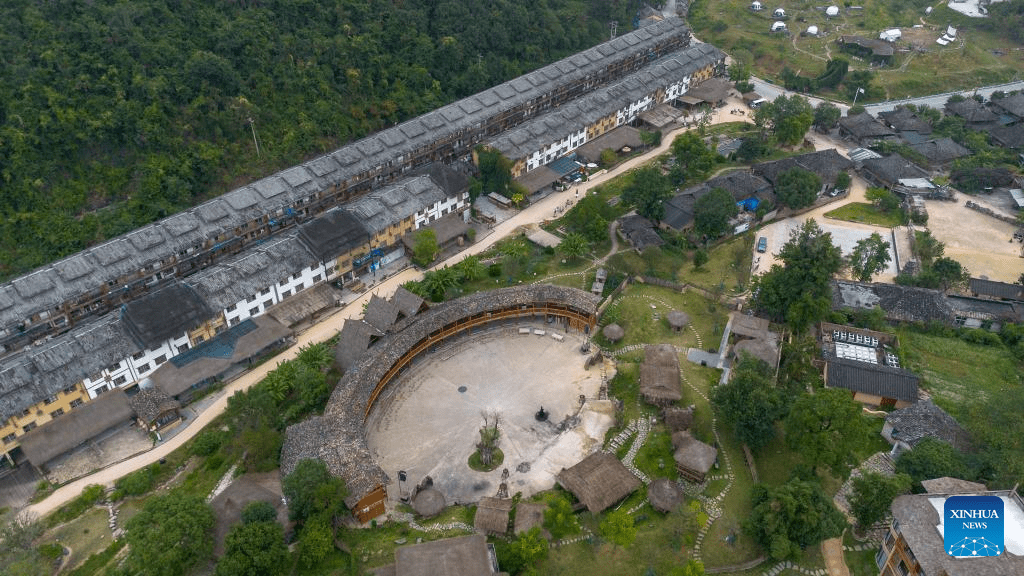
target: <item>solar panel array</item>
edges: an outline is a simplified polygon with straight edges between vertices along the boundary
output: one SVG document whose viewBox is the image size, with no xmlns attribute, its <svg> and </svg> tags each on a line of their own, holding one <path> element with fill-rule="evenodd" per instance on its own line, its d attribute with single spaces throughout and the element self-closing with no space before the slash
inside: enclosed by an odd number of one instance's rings
<svg viewBox="0 0 1024 576">
<path fill-rule="evenodd" d="M 878 364 L 878 356 L 875 348 L 859 345 L 842 342 L 835 342 L 836 355 L 840 358 L 849 359 L 872 364 Z"/>
<path fill-rule="evenodd" d="M 885 357 L 885 361 L 886 365 L 897 368 L 901 367 L 900 366 L 899 358 L 894 354 L 886 351 Z"/>
<path fill-rule="evenodd" d="M 833 340 L 836 342 L 844 342 L 874 348 L 878 347 L 879 342 L 877 338 L 870 336 L 857 333 L 834 330 L 833 333 Z"/>
</svg>

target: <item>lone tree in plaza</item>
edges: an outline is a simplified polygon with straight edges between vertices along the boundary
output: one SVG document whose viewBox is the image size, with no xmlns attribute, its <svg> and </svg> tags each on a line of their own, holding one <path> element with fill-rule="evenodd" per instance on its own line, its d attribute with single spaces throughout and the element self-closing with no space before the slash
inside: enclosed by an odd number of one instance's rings
<svg viewBox="0 0 1024 576">
<path fill-rule="evenodd" d="M 500 435 L 499 427 L 500 417 L 497 413 L 482 412 L 484 423 L 479 431 L 480 440 L 476 445 L 476 452 L 470 457 L 470 467 L 487 471 L 494 469 L 503 462 L 503 454 L 497 446 Z"/>
<path fill-rule="evenodd" d="M 858 241 L 848 259 L 850 268 L 854 278 L 863 282 L 868 282 L 876 274 L 884 270 L 887 264 L 891 261 L 890 248 L 890 243 L 882 239 L 881 235 L 876 232 L 865 238 Z"/>
<path fill-rule="evenodd" d="M 790 232 L 790 238 L 780 251 L 779 258 L 785 266 L 776 264 L 766 273 L 757 279 L 754 289 L 754 305 L 756 309 L 771 316 L 774 320 L 787 322 L 795 333 L 800 333 L 828 313 L 831 303 L 830 280 L 842 267 L 844 262 L 840 249 L 833 244 L 831 234 L 823 231 L 813 219 L 808 219 L 804 224 Z"/>
</svg>

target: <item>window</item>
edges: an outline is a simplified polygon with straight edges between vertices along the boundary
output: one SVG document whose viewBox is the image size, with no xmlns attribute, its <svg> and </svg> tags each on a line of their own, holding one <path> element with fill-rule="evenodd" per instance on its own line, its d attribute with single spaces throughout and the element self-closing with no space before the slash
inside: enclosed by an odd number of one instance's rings
<svg viewBox="0 0 1024 576">
<path fill-rule="evenodd" d="M 898 572 L 903 576 L 907 576 L 909 572 L 909 571 L 906 565 L 902 559 L 897 566 Z"/>
<path fill-rule="evenodd" d="M 876 566 L 881 570 L 884 565 L 887 558 L 886 550 L 884 548 L 880 548 L 876 554 L 875 558 Z"/>
<path fill-rule="evenodd" d="M 23 409 L 22 416 L 25 417 L 26 417 L 30 415 L 30 409 L 25 409 L 24 411 Z"/>
<path fill-rule="evenodd" d="M 166 362 L 166 354 L 161 355 L 155 359 L 155 364 L 158 366 L 165 362 Z"/>
<path fill-rule="evenodd" d="M 317 283 L 321 281 L 321 274 L 318 274 L 313 276 L 312 281 L 313 283 Z"/>
<path fill-rule="evenodd" d="M 44 405 L 49 405 L 57 401 L 57 400 L 56 396 L 48 396 L 44 401 Z"/>
<path fill-rule="evenodd" d="M 178 346 L 179 349 L 179 353 L 190 349 L 190 346 L 188 342 L 185 342 Z"/>
<path fill-rule="evenodd" d="M 894 533 L 890 530 L 886 535 L 884 542 L 884 545 L 887 550 L 892 550 L 895 539 Z"/>
<path fill-rule="evenodd" d="M 15 441 L 16 436 L 13 432 L 4 437 L 3 441 L 6 445 Z"/>
<path fill-rule="evenodd" d="M 33 421 L 24 426 L 23 427 L 23 431 L 27 433 L 36 427 L 37 427 L 37 425 L 35 421 Z"/>
<path fill-rule="evenodd" d="M 51 418 L 56 418 L 64 414 L 64 410 L 62 409 L 58 409 L 50 413 Z"/>
<path fill-rule="evenodd" d="M 132 355 L 132 359 L 135 360 L 140 360 L 144 355 L 144 351 L 141 351 L 137 353 Z"/>
<path fill-rule="evenodd" d="M 75 392 L 76 388 L 75 386 L 71 386 L 66 388 L 62 391 L 67 395 L 69 395 Z"/>
<path fill-rule="evenodd" d="M 122 375 L 120 376 L 114 380 L 114 384 L 115 386 L 119 386 L 125 383 L 126 381 L 126 376 Z"/>
<path fill-rule="evenodd" d="M 280 296 L 282 300 L 290 296 L 291 295 L 291 291 L 290 290 L 286 290 L 281 292 L 281 296 Z"/>
<path fill-rule="evenodd" d="M 147 372 L 151 370 L 152 368 L 150 363 L 145 363 L 139 367 L 139 371 L 142 372 Z"/>
<path fill-rule="evenodd" d="M 260 311 L 259 307 L 255 307 L 257 308 L 253 308 L 248 311 L 250 316 L 254 316 L 258 315 Z"/>
<path fill-rule="evenodd" d="M 104 384 L 95 389 L 95 395 L 98 396 L 102 394 L 108 390 L 108 385 Z"/>
<path fill-rule="evenodd" d="M 226 309 L 227 312 L 231 312 L 235 310 L 237 306 L 237 304 L 233 304 L 227 308 Z"/>
<path fill-rule="evenodd" d="M 74 399 L 70 404 L 70 408 L 73 409 L 83 404 L 83 400 L 79 399 Z"/>
</svg>

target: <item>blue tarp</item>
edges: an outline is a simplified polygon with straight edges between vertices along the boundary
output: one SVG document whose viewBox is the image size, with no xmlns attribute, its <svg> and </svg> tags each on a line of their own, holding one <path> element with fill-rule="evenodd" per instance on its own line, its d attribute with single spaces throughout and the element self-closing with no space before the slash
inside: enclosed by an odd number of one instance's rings
<svg viewBox="0 0 1024 576">
<path fill-rule="evenodd" d="M 752 211 L 756 211 L 759 204 L 759 200 L 756 197 L 752 197 L 742 201 L 736 203 L 741 208 L 745 210 Z"/>
<path fill-rule="evenodd" d="M 575 160 L 575 154 L 559 158 L 546 166 L 561 177 L 564 177 L 578 170 L 583 166 Z"/>
</svg>

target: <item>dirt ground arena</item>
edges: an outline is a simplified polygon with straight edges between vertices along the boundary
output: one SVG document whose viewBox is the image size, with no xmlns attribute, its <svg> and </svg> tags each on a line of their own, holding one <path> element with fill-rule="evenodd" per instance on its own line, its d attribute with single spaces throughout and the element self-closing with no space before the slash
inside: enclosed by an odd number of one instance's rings
<svg viewBox="0 0 1024 576">
<path fill-rule="evenodd" d="M 537 323 L 530 327 L 546 331 L 545 335 L 518 334 L 518 326 L 505 326 L 446 342 L 442 348 L 420 358 L 413 367 L 388 387 L 388 397 L 380 399 L 367 423 L 366 437 L 373 456 L 394 481 L 387 494 L 398 497 L 397 471 L 407 471 L 408 479 L 401 487 L 406 495 L 428 474 L 450 503 L 474 502 L 497 493 L 504 467 L 510 471 L 508 486 L 510 495 L 520 492 L 525 496 L 553 487 L 555 474 L 597 449 L 614 420 L 614 408 L 609 400 L 597 400 L 601 382 L 600 366 L 584 370 L 585 355 L 580 352 L 583 335 L 558 331 L 564 340 L 553 339 L 550 327 Z M 500 445 L 505 461 L 496 470 L 487 473 L 470 470 L 467 463 L 477 444 L 484 413 L 499 414 Z M 578 424 L 560 433 L 558 425 L 567 417 L 578 415 Z M 551 414 L 547 422 L 539 422 L 533 417 L 541 406 Z M 579 398 L 583 394 L 588 399 L 580 412 Z"/>
<path fill-rule="evenodd" d="M 955 203 L 933 200 L 926 201 L 926 207 L 929 217 L 927 227 L 937 239 L 946 244 L 945 255 L 956 260 L 968 269 L 972 277 L 986 277 L 993 280 L 1014 283 L 1024 271 L 1024 261 L 1021 243 L 1012 241 L 1014 229 L 1013 225 L 965 207 L 964 203 L 968 199 L 991 208 L 999 212 L 1005 212 L 984 199 L 958 193 Z"/>
</svg>

